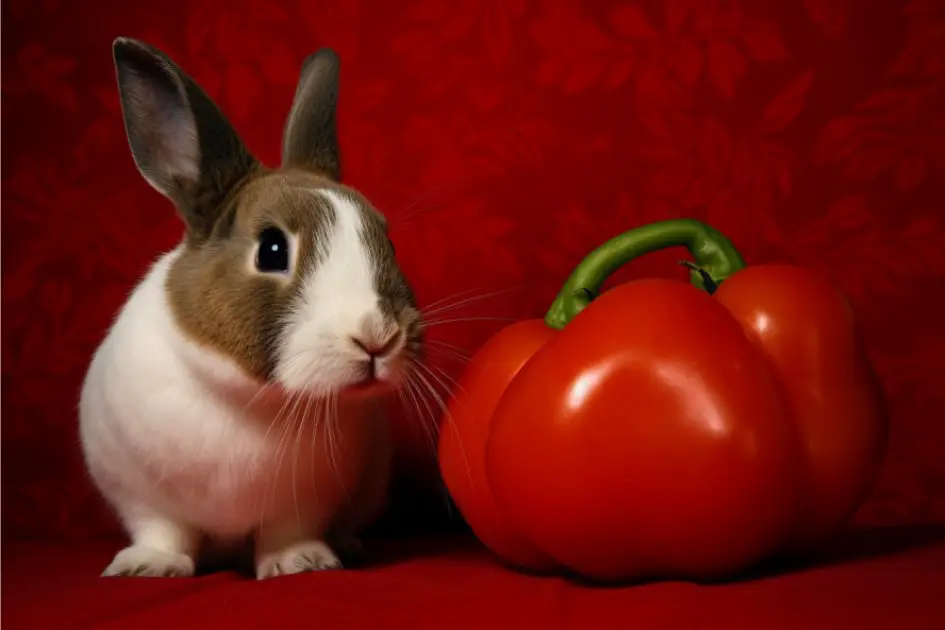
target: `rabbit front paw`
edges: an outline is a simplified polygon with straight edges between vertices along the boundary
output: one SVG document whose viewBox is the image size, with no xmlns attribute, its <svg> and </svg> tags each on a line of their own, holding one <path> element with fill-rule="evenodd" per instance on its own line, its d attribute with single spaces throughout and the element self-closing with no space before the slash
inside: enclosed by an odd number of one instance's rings
<svg viewBox="0 0 945 630">
<path fill-rule="evenodd" d="M 184 554 L 164 551 L 138 545 L 132 545 L 118 552 L 111 563 L 102 573 L 102 577 L 189 577 L 194 575 L 195 569 L 194 561 L 188 556 Z"/>
<path fill-rule="evenodd" d="M 257 579 L 265 579 L 285 575 L 315 571 L 339 569 L 343 568 L 342 564 L 331 548 L 324 542 L 312 540 L 294 543 L 278 551 L 266 554 L 261 557 L 256 568 Z"/>
</svg>

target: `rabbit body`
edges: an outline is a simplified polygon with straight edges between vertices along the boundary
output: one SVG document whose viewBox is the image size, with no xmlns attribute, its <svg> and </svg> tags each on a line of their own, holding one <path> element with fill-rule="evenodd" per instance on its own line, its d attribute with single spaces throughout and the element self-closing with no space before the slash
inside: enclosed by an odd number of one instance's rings
<svg viewBox="0 0 945 630">
<path fill-rule="evenodd" d="M 79 408 L 81 442 L 90 476 L 123 523 L 132 541 L 105 570 L 104 575 L 192 576 L 202 557 L 222 549 L 226 554 L 251 541 L 257 578 L 342 567 L 331 541 L 350 543 L 385 507 L 392 454 L 391 436 L 378 399 L 397 385 L 410 355 L 419 349 L 419 315 L 386 236 L 386 222 L 359 193 L 339 183 L 334 128 L 337 61 L 329 51 L 307 59 L 285 133 L 283 168 L 270 171 L 254 160 L 206 95 L 162 53 L 141 42 L 119 38 L 114 46 L 126 126 L 135 162 L 150 184 L 175 203 L 187 227 L 182 244 L 159 257 L 130 295 L 92 359 L 82 389 Z"/>
<path fill-rule="evenodd" d="M 388 426 L 371 400 L 344 401 L 330 427 L 325 403 L 289 400 L 283 395 L 259 395 L 259 386 L 226 358 L 199 347 L 181 333 L 169 315 L 164 288 L 169 267 L 178 252 L 163 255 L 132 294 L 107 337 L 94 356 L 81 396 L 81 435 L 91 476 L 117 507 L 120 518 L 131 531 L 153 527 L 156 549 L 181 544 L 161 538 L 179 538 L 191 557 L 205 535 L 224 545 L 253 534 L 326 538 L 333 523 L 344 524 L 345 507 L 352 526 L 371 519 L 383 507 L 391 449 Z"/>
</svg>

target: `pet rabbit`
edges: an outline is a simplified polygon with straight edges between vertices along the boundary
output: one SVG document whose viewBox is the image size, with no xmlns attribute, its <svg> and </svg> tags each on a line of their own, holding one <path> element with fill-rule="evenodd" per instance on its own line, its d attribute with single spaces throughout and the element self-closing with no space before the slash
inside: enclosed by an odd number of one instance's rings
<svg viewBox="0 0 945 630">
<path fill-rule="evenodd" d="M 392 454 L 391 436 L 378 399 L 398 386 L 422 349 L 421 316 L 388 237 L 386 219 L 359 193 L 341 183 L 335 120 L 340 62 L 327 48 L 306 58 L 284 131 L 281 168 L 264 167 L 250 152 L 207 94 L 160 50 L 134 39 L 119 38 L 112 44 L 124 124 L 134 162 L 145 180 L 173 203 L 185 226 L 177 247 L 158 257 L 128 298 L 93 357 L 82 387 L 79 409 L 81 442 L 89 475 L 125 527 L 132 543 L 115 556 L 103 575 L 190 576 L 204 554 L 250 541 L 257 579 L 342 566 L 332 541 L 352 541 L 385 508 Z"/>
</svg>

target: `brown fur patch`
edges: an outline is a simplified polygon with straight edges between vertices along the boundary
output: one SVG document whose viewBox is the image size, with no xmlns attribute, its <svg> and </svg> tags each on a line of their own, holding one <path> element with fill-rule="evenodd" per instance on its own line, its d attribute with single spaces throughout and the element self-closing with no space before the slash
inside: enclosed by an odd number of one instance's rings
<svg viewBox="0 0 945 630">
<path fill-rule="evenodd" d="M 281 323 L 299 289 L 304 270 L 314 263 L 316 239 L 327 237 L 334 219 L 332 208 L 326 200 L 302 190 L 301 185 L 314 189 L 328 186 L 328 180 L 306 173 L 269 172 L 250 179 L 223 211 L 210 239 L 200 243 L 186 242 L 180 256 L 171 267 L 167 282 L 172 311 L 184 331 L 195 340 L 229 355 L 250 374 L 259 378 L 268 378 L 274 366 L 276 343 L 281 330 Z M 296 263 L 288 280 L 255 273 L 252 268 L 252 256 L 259 233 L 271 225 L 297 236 L 298 250 Z"/>
</svg>

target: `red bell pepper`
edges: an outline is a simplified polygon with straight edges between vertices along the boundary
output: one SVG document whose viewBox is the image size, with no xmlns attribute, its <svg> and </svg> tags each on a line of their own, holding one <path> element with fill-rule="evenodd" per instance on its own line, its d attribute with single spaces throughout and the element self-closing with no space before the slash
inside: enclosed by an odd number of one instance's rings
<svg viewBox="0 0 945 630">
<path fill-rule="evenodd" d="M 522 321 L 500 331 L 475 353 L 451 400 L 439 443 L 440 468 L 448 490 L 474 533 L 506 563 L 530 572 L 571 571 L 592 579 L 619 580 L 667 577 L 698 580 L 729 577 L 773 556 L 808 551 L 836 534 L 865 498 L 877 474 L 887 440 L 887 422 L 881 388 L 866 355 L 848 301 L 824 279 L 802 267 L 783 265 L 745 266 L 733 245 L 715 229 L 694 220 L 672 220 L 637 228 L 615 238 L 591 253 L 573 272 L 543 320 Z M 650 251 L 684 245 L 692 255 L 691 282 L 649 278 L 625 283 L 601 293 L 602 284 L 619 266 Z"/>
</svg>

